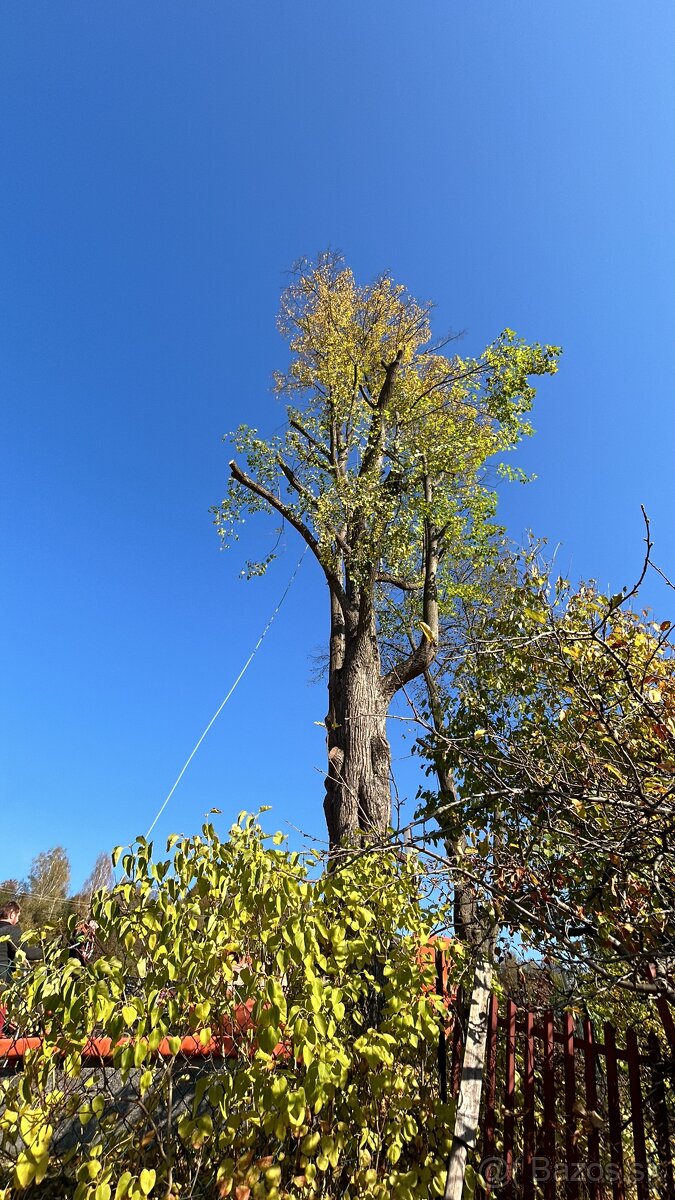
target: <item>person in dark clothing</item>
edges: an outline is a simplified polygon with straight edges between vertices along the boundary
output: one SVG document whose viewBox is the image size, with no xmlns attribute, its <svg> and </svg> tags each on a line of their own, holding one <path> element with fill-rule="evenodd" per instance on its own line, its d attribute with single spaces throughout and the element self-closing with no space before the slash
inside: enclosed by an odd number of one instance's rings
<svg viewBox="0 0 675 1200">
<path fill-rule="evenodd" d="M 29 961 L 41 960 L 44 956 L 40 946 L 22 945 L 22 933 L 19 923 L 21 908 L 15 900 L 0 906 L 0 987 L 10 981 L 17 952 L 19 948 Z"/>
</svg>

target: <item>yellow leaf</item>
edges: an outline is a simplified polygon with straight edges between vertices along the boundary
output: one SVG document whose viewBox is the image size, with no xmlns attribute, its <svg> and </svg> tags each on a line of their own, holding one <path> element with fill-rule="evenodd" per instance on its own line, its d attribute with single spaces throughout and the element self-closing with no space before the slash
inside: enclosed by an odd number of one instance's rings
<svg viewBox="0 0 675 1200">
<path fill-rule="evenodd" d="M 36 1164 L 28 1160 L 25 1155 L 20 1155 L 15 1168 L 15 1173 L 18 1184 L 22 1188 L 27 1188 L 35 1177 Z"/>
<path fill-rule="evenodd" d="M 153 1188 L 156 1180 L 156 1171 L 153 1169 L 143 1169 L 140 1174 L 139 1180 L 141 1189 L 144 1195 L 149 1195 Z"/>
<path fill-rule="evenodd" d="M 436 639 L 429 625 L 426 622 L 422 621 L 420 623 L 420 628 L 426 640 L 432 644 L 436 644 Z"/>
</svg>

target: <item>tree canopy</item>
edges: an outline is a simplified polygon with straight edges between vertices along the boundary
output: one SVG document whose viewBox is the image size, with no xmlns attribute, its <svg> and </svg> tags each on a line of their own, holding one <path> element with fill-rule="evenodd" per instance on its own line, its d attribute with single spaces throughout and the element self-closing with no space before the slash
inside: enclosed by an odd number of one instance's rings
<svg viewBox="0 0 675 1200">
<path fill-rule="evenodd" d="M 66 848 L 58 846 L 46 850 L 40 851 L 31 862 L 26 880 L 11 878 L 0 882 L 0 905 L 16 899 L 21 907 L 21 924 L 26 928 L 49 926 L 64 927 L 69 915 L 74 912 L 83 917 L 89 913 L 92 896 L 96 891 L 109 889 L 114 881 L 110 853 L 102 852 L 98 854 L 93 869 L 77 893 L 70 893 L 71 864 Z"/>
</svg>

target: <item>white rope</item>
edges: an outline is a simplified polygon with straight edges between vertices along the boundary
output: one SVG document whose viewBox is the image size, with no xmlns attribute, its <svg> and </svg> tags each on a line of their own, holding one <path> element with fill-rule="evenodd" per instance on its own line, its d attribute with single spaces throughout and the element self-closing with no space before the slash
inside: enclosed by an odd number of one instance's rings
<svg viewBox="0 0 675 1200">
<path fill-rule="evenodd" d="M 302 564 L 308 547 L 306 546 L 282 595 L 251 653 L 228 692 L 201 735 L 183 766 L 172 787 L 156 815 L 146 834 L 147 839 L 165 810 L 192 759 L 240 682 L 254 658 L 281 608 Z M 56 897 L 32 892 L 28 888 L 25 892 L 21 887 L 17 893 L 11 892 L 12 900 L 18 894 L 27 904 L 32 900 L 47 900 L 53 903 L 68 904 L 78 900 L 78 896 Z M 9 888 L 0 885 L 0 892 L 10 894 Z"/>
<path fill-rule="evenodd" d="M 237 687 L 249 667 L 273 623 L 297 575 L 307 550 L 306 546 L 278 603 L 252 651 L 237 677 L 223 700 L 201 735 L 183 766 L 172 787 L 151 824 L 145 836 L 148 838 L 166 808 L 191 761 L 218 717 Z"/>
</svg>

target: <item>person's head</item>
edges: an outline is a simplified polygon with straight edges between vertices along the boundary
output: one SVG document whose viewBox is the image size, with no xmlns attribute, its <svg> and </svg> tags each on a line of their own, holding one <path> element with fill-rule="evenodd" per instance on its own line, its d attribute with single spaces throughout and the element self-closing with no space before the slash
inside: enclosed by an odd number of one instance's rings
<svg viewBox="0 0 675 1200">
<path fill-rule="evenodd" d="M 15 901 L 9 901 L 0 907 L 0 919 L 14 925 L 18 924 L 21 910 L 19 904 Z"/>
</svg>

